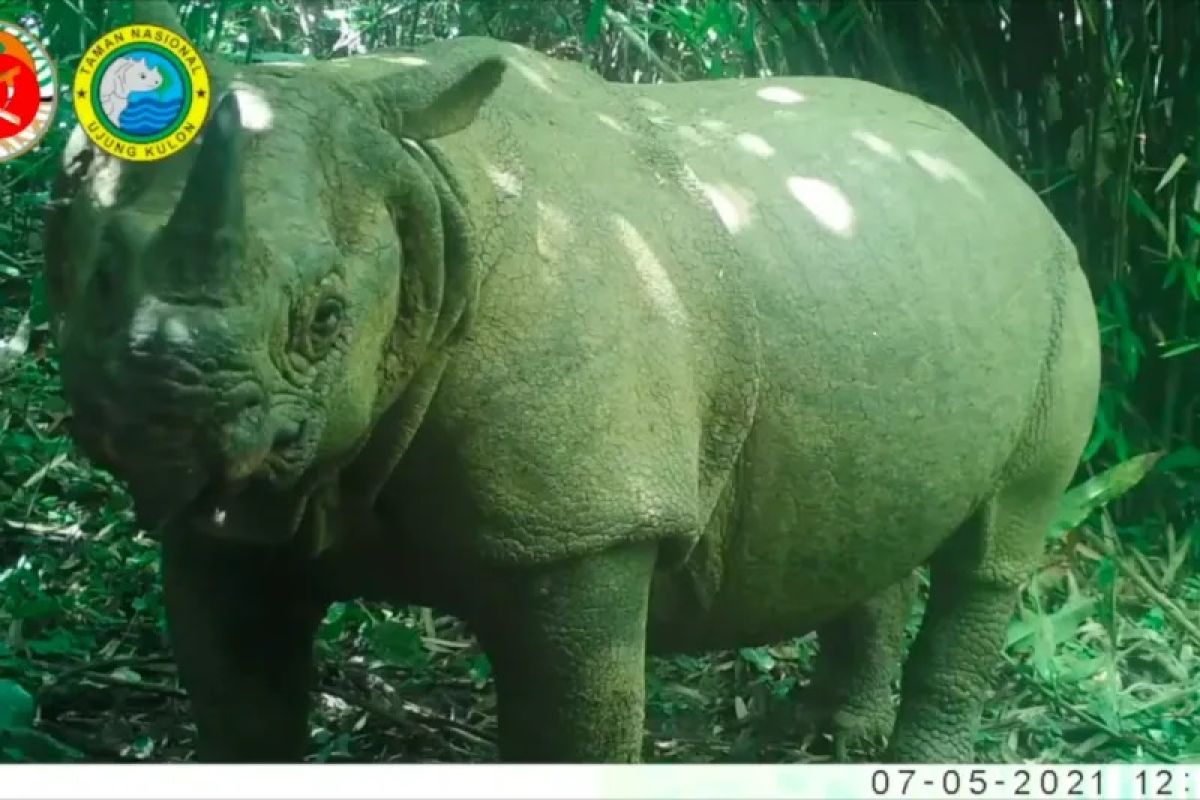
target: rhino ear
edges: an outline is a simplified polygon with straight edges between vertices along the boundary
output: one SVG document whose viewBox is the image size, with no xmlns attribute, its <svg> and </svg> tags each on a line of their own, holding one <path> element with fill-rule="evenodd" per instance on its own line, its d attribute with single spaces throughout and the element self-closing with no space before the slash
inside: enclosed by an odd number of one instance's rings
<svg viewBox="0 0 1200 800">
<path fill-rule="evenodd" d="M 184 37 L 188 35 L 180 16 L 176 10 L 177 3 L 166 0 L 132 0 L 132 23 L 158 25 Z M 234 71 L 234 66 L 215 53 L 201 50 L 198 43 L 194 43 L 210 74 L 210 96 L 216 97 L 222 89 L 231 83 Z"/>
<path fill-rule="evenodd" d="M 487 57 L 466 67 L 460 67 L 450 74 L 450 80 L 435 81 L 441 86 L 430 87 L 400 100 L 400 136 L 416 140 L 431 140 L 455 133 L 471 124 L 475 119 L 481 107 L 501 83 L 506 67 L 505 61 L 499 57 Z"/>
</svg>

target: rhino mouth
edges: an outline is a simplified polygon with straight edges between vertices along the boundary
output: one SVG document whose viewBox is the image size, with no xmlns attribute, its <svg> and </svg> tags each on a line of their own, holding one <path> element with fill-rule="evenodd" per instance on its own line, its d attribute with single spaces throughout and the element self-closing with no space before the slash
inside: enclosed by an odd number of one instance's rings
<svg viewBox="0 0 1200 800">
<path fill-rule="evenodd" d="M 139 474 L 127 477 L 139 518 L 157 539 L 174 529 L 182 529 L 217 538 L 264 542 L 280 542 L 295 534 L 299 522 L 289 510 L 304 502 L 306 476 L 310 473 L 321 427 L 313 421 L 291 424 L 269 450 L 250 463 L 214 471 L 203 470 L 193 464 L 173 469 L 164 464 L 139 464 L 135 468 Z"/>
<path fill-rule="evenodd" d="M 205 478 L 192 467 L 170 471 L 163 469 L 159 480 L 149 479 L 144 473 L 137 475 L 122 475 L 130 491 L 139 522 L 154 535 L 161 536 L 166 529 L 182 526 L 210 531 L 227 521 L 229 509 L 233 508 L 250 484 L 250 479 L 231 482 L 214 477 Z"/>
<path fill-rule="evenodd" d="M 191 501 L 181 508 L 179 514 L 189 527 L 199 529 L 204 533 L 218 534 L 223 531 L 228 520 L 229 510 L 234 507 L 238 499 L 250 484 L 249 480 L 234 481 L 229 483 L 217 480 L 211 480 L 205 484 Z"/>
<path fill-rule="evenodd" d="M 153 503 L 139 504 L 138 513 L 150 529 L 151 536 L 158 538 L 177 535 L 195 535 L 254 544 L 281 544 L 291 539 L 298 529 L 306 494 L 302 491 L 285 491 L 261 477 L 234 481 L 210 480 L 200 485 L 188 498 L 174 498 L 172 502 L 154 507 Z"/>
</svg>

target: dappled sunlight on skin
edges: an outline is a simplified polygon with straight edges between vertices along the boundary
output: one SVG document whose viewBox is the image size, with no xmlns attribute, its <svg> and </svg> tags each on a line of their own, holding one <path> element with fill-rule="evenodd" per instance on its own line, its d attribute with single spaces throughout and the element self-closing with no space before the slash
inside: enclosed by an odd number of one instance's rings
<svg viewBox="0 0 1200 800">
<path fill-rule="evenodd" d="M 725 183 L 718 185 L 702 180 L 690 165 L 683 165 L 682 185 L 695 197 L 704 199 L 713 209 L 728 232 L 737 233 L 746 227 L 750 219 L 750 213 L 753 202 L 735 188 Z"/>
<path fill-rule="evenodd" d="M 274 116 L 272 110 L 266 99 L 255 88 L 240 82 L 234 82 L 232 87 L 238 106 L 242 127 L 247 130 L 258 132 L 269 130 Z"/>
<path fill-rule="evenodd" d="M 429 65 L 428 60 L 416 56 L 408 55 L 403 55 L 399 56 L 375 56 L 372 57 L 390 63 L 413 67 L 425 66 Z"/>
<path fill-rule="evenodd" d="M 619 238 L 629 254 L 635 269 L 653 306 L 660 311 L 666 320 L 675 326 L 687 325 L 687 316 L 676 287 L 661 263 L 648 244 L 631 222 L 619 215 L 614 215 L 613 220 L 616 226 Z"/>
<path fill-rule="evenodd" d="M 76 160 L 82 153 L 87 146 L 89 140 L 85 132 L 81 126 L 76 125 L 69 136 L 64 148 L 62 159 L 63 166 L 70 169 Z M 72 174 L 69 170 L 67 174 Z"/>
<path fill-rule="evenodd" d="M 661 103 L 648 97 L 640 97 L 635 99 L 634 104 L 646 111 L 653 112 L 662 113 L 666 111 L 666 107 Z"/>
<path fill-rule="evenodd" d="M 181 346 L 189 344 L 192 339 L 191 329 L 182 321 L 178 318 L 172 317 L 165 321 L 163 327 L 164 334 L 168 342 L 174 345 Z"/>
<path fill-rule="evenodd" d="M 701 120 L 695 125 L 684 123 L 675 126 L 676 131 L 681 138 L 699 147 L 710 147 L 719 142 L 725 142 L 731 139 L 745 152 L 761 158 L 768 158 L 774 155 L 776 151 L 763 137 L 749 132 L 735 133 L 727 123 L 717 120 Z M 664 114 L 652 114 L 647 117 L 655 125 L 666 125 L 671 123 L 670 118 Z M 649 110 L 653 108 L 653 103 L 640 103 Z"/>
<path fill-rule="evenodd" d="M 511 172 L 503 170 L 499 168 L 489 164 L 486 169 L 487 174 L 492 183 L 501 194 L 513 197 L 519 197 L 522 190 L 522 184 L 520 178 Z"/>
<path fill-rule="evenodd" d="M 711 147 L 712 141 L 705 137 L 701 132 L 691 125 L 684 124 L 676 126 L 676 131 L 682 138 L 699 147 Z"/>
<path fill-rule="evenodd" d="M 643 97 L 635 99 L 635 105 L 639 107 L 642 111 L 646 113 L 646 118 L 651 124 L 662 127 L 672 124 L 672 120 L 666 107 L 657 101 Z"/>
<path fill-rule="evenodd" d="M 752 133 L 739 133 L 736 138 L 737 143 L 744 151 L 762 158 L 769 158 L 775 154 L 775 149 L 762 137 Z"/>
<path fill-rule="evenodd" d="M 966 174 L 954 164 L 944 158 L 919 150 L 910 150 L 907 155 L 920 167 L 926 172 L 940 182 L 952 181 L 960 185 L 975 197 L 982 199 L 983 195 Z"/>
<path fill-rule="evenodd" d="M 555 206 L 540 200 L 537 203 L 537 225 L 535 239 L 537 251 L 547 266 L 565 262 L 568 258 L 572 229 L 571 222 L 567 214 Z M 543 276 L 550 282 L 557 282 L 560 278 L 554 270 L 549 268 L 542 271 Z"/>
<path fill-rule="evenodd" d="M 700 179 L 698 175 L 690 165 L 683 165 L 681 185 L 697 200 L 703 200 L 717 213 L 723 224 L 730 232 L 734 232 L 741 227 L 741 219 L 736 204 L 722 194 L 720 190 L 711 184 Z"/>
<path fill-rule="evenodd" d="M 92 177 L 85 190 L 98 207 L 109 207 L 115 203 L 123 171 L 122 161 L 98 152 L 91 167 Z M 66 174 L 73 176 L 81 167 L 83 162 L 77 160 L 89 146 L 89 139 L 81 126 L 76 125 L 72 131 L 64 148 L 62 163 Z"/>
<path fill-rule="evenodd" d="M 648 113 L 646 119 L 652 124 L 660 127 L 664 127 L 669 124 L 671 120 L 667 115 L 659 113 Z"/>
<path fill-rule="evenodd" d="M 821 179 L 794 176 L 787 179 L 786 184 L 789 191 L 812 215 L 817 222 L 834 234 L 847 238 L 851 235 L 854 222 L 854 210 L 848 199 L 840 189 Z"/>
<path fill-rule="evenodd" d="M 597 113 L 596 116 L 600 122 L 613 130 L 623 135 L 629 135 L 629 131 L 618 121 L 609 115 L 601 113 Z"/>
<path fill-rule="evenodd" d="M 554 91 L 545 77 L 530 66 L 516 59 L 509 59 L 508 64 L 537 88 L 548 94 L 554 94 Z"/>
<path fill-rule="evenodd" d="M 552 81 L 558 81 L 560 76 L 553 63 L 547 63 L 540 60 L 526 59 L 530 61 L 532 67 L 540 72 Z M 517 50 L 516 57 L 526 58 L 528 54 Z"/>
<path fill-rule="evenodd" d="M 793 104 L 802 102 L 806 99 L 803 95 L 790 88 L 779 86 L 769 86 L 758 90 L 756 94 L 759 98 L 773 103 L 784 104 Z"/>
<path fill-rule="evenodd" d="M 166 305 L 153 295 L 147 295 L 139 304 L 133 315 L 129 330 L 130 348 L 136 348 L 143 344 L 160 330 L 170 343 L 176 345 L 186 345 L 192 340 L 192 334 L 187 324 L 176 316 L 163 317 Z"/>
<path fill-rule="evenodd" d="M 729 124 L 716 120 L 702 120 L 694 125 L 686 123 L 675 124 L 666 113 L 652 113 L 664 111 L 663 107 L 654 101 L 639 99 L 638 105 L 648 112 L 646 119 L 654 125 L 663 127 L 671 125 L 680 138 L 697 147 L 708 148 L 718 143 L 725 143 L 731 139 L 745 152 L 760 158 L 771 158 L 777 151 L 762 137 L 751 132 L 734 133 Z M 602 118 L 601 121 L 607 124 L 608 120 Z"/>
<path fill-rule="evenodd" d="M 737 189 L 727 184 L 717 185 L 702 183 L 706 197 L 717 213 L 726 229 L 731 233 L 739 233 L 749 222 L 752 202 L 741 194 Z"/>
<path fill-rule="evenodd" d="M 109 156 L 98 154 L 96 164 L 92 172 L 93 178 L 88 188 L 92 198 L 96 205 L 100 207 L 108 207 L 115 204 L 118 190 L 121 180 L 123 168 L 122 163 L 119 159 Z"/>
<path fill-rule="evenodd" d="M 891 144 L 877 135 L 866 131 L 856 130 L 850 135 L 855 139 L 864 144 L 874 152 L 880 155 L 899 162 L 902 158 L 896 148 Z"/>
<path fill-rule="evenodd" d="M 904 156 L 932 177 L 940 182 L 952 181 L 960 185 L 976 198 L 983 198 L 982 194 L 971 179 L 957 166 L 943 157 L 934 155 L 922 150 L 908 150 L 904 155 L 892 144 L 875 134 L 861 130 L 851 132 L 851 137 L 867 146 L 872 152 L 898 163 L 904 160 Z"/>
</svg>

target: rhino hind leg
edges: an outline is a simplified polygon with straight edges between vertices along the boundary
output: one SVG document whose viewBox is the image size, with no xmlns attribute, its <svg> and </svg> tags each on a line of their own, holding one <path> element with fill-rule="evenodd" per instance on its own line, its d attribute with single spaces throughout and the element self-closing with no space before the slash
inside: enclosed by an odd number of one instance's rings
<svg viewBox="0 0 1200 800">
<path fill-rule="evenodd" d="M 1098 335 L 1092 297 L 1082 272 L 1072 265 L 1062 267 L 1062 295 L 1041 387 L 1023 432 L 990 494 L 972 516 L 942 544 L 930 560 L 930 589 L 922 624 L 904 665 L 899 712 L 885 757 L 890 762 L 938 763 L 971 761 L 985 699 L 1001 657 L 1005 633 L 1022 584 L 1036 571 L 1044 551 L 1045 537 L 1078 464 L 1093 425 L 1100 374 Z"/>
<path fill-rule="evenodd" d="M 892 731 L 896 715 L 892 686 L 900 674 L 903 657 L 904 633 L 916 592 L 917 574 L 913 572 L 880 594 L 818 629 L 819 648 L 812 682 L 802 695 L 797 714 L 803 732 L 810 735 L 823 732 L 832 736 L 837 761 L 849 761 L 851 751 L 871 753 L 877 750 Z"/>
<path fill-rule="evenodd" d="M 1070 475 L 1070 466 L 1060 462 L 1052 474 L 1044 471 L 1009 484 L 977 511 L 934 556 L 930 563 L 930 592 L 921 626 L 904 667 L 899 713 L 884 759 L 892 763 L 970 763 L 984 703 L 1000 659 L 1005 634 L 1021 585 L 1035 569 L 1043 549 L 1044 535 L 1055 513 L 1058 498 Z"/>
</svg>

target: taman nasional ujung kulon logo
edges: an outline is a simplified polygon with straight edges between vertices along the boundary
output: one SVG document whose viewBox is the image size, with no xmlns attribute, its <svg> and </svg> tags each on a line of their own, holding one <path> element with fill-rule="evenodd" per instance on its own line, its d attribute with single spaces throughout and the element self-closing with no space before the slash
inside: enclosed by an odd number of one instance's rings
<svg viewBox="0 0 1200 800">
<path fill-rule="evenodd" d="M 19 25 L 0 20 L 0 162 L 10 160 L 34 148 L 52 126 L 57 105 L 57 89 L 55 67 L 47 52 L 35 35 Z"/>
<path fill-rule="evenodd" d="M 156 161 L 177 153 L 197 136 L 206 119 L 210 103 L 210 83 L 208 71 L 199 53 L 185 37 L 163 27 L 152 25 L 130 25 L 112 31 L 91 45 L 81 58 L 74 80 L 73 101 L 80 124 L 91 140 L 104 151 L 119 158 L 135 161 Z"/>
</svg>

